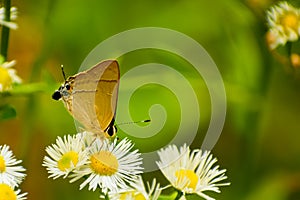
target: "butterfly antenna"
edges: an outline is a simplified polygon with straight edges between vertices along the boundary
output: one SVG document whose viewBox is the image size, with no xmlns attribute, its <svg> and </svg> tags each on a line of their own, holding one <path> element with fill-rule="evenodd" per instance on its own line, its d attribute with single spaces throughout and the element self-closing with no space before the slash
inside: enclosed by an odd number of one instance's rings
<svg viewBox="0 0 300 200">
<path fill-rule="evenodd" d="M 61 65 L 61 68 L 64 80 L 66 81 L 66 78 L 64 70 L 63 65 Z"/>
<path fill-rule="evenodd" d="M 151 120 L 150 119 L 146 119 L 146 120 L 137 121 L 131 122 L 125 122 L 117 124 L 118 126 L 121 125 L 125 125 L 139 123 L 144 123 L 151 122 Z"/>
</svg>

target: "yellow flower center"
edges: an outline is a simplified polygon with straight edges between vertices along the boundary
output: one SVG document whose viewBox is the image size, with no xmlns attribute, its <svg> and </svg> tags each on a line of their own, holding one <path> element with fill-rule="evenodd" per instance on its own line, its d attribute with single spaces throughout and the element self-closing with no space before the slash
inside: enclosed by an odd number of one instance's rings
<svg viewBox="0 0 300 200">
<path fill-rule="evenodd" d="M 281 22 L 281 23 L 285 29 L 289 29 L 288 28 L 295 30 L 296 32 L 298 28 L 299 19 L 298 16 L 294 13 L 288 13 L 283 16 L 282 15 Z"/>
<path fill-rule="evenodd" d="M 2 67 L 1 65 L 0 68 L 0 84 L 2 85 L 2 89 L 5 90 L 9 88 L 10 88 L 10 87 L 12 83 L 12 79 L 7 69 Z"/>
<path fill-rule="evenodd" d="M 90 166 L 94 172 L 100 175 L 109 176 L 110 176 L 117 172 L 118 168 L 118 161 L 117 159 L 111 152 L 107 151 L 101 151 L 91 155 L 90 160 L 91 161 Z"/>
<path fill-rule="evenodd" d="M 0 183 L 0 200 L 16 200 L 17 198 L 17 197 L 14 191 L 11 187 L 7 185 L 2 183 L 1 185 Z"/>
<path fill-rule="evenodd" d="M 175 172 L 176 177 L 179 182 L 186 179 L 189 180 L 187 185 L 186 186 L 186 187 L 191 188 L 194 190 L 195 190 L 198 182 L 198 177 L 193 170 L 180 169 Z"/>
<path fill-rule="evenodd" d="M 138 192 L 139 193 L 131 192 L 127 192 L 125 193 L 121 193 L 120 197 L 118 198 L 121 200 L 125 200 L 129 198 L 127 197 L 132 197 L 129 199 L 140 200 L 146 200 L 146 199 L 143 194 L 142 194 Z"/>
<path fill-rule="evenodd" d="M 0 173 L 5 172 L 6 168 L 5 161 L 3 157 L 3 156 L 0 155 Z"/>
<path fill-rule="evenodd" d="M 66 170 L 70 169 L 72 163 L 74 167 L 75 166 L 76 166 L 78 162 L 78 153 L 73 151 L 70 151 L 62 155 L 61 159 L 57 162 L 57 164 L 58 168 L 62 171 L 66 171 Z"/>
</svg>

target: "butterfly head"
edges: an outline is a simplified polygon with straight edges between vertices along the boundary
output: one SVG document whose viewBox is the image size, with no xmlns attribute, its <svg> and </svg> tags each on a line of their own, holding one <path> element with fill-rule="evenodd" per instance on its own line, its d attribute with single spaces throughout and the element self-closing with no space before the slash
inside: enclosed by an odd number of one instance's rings
<svg viewBox="0 0 300 200">
<path fill-rule="evenodd" d="M 70 81 L 65 81 L 65 83 L 58 88 L 59 89 L 55 91 L 52 95 L 52 99 L 56 100 L 60 100 L 62 98 L 67 98 L 71 95 L 73 87 L 72 86 L 72 85 Z"/>
<path fill-rule="evenodd" d="M 64 84 L 61 85 L 58 90 L 55 91 L 52 95 L 52 99 L 57 100 L 61 100 L 59 99 L 63 98 L 63 100 L 69 99 L 73 89 L 74 77 L 69 77 L 67 80 L 66 78 L 64 70 L 63 65 L 61 65 L 62 74 L 65 81 Z"/>
</svg>

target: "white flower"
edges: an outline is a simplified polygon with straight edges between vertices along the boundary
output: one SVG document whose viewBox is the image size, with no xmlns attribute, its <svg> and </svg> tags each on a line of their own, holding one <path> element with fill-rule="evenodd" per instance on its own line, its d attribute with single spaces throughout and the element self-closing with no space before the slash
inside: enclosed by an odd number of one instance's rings
<svg viewBox="0 0 300 200">
<path fill-rule="evenodd" d="M 142 167 L 140 166 L 142 163 L 142 159 L 138 150 L 130 151 L 133 147 L 133 144 L 127 139 L 123 139 L 118 144 L 116 138 L 113 143 L 109 143 L 105 140 L 101 140 L 97 137 L 94 142 L 91 143 L 90 150 L 89 158 L 85 165 L 78 169 L 74 170 L 74 174 L 70 175 L 74 178 L 69 182 L 73 182 L 85 176 L 87 177 L 84 182 L 80 186 L 80 190 L 87 185 L 89 185 L 88 189 L 95 191 L 98 186 L 101 188 L 102 192 L 107 193 L 109 189 L 109 191 L 115 191 L 119 188 L 123 188 L 126 187 L 126 182 L 128 183 L 132 182 L 138 174 L 142 173 Z"/>
<path fill-rule="evenodd" d="M 15 83 L 20 83 L 22 82 L 20 78 L 16 74 L 16 70 L 11 68 L 11 67 L 15 65 L 16 61 L 12 60 L 14 61 L 6 62 L 4 62 L 0 63 L 0 92 L 4 91 L 9 90 L 12 88 L 12 84 Z"/>
<path fill-rule="evenodd" d="M 127 188 L 123 188 L 116 192 L 110 192 L 109 195 L 110 199 L 113 200 L 117 200 L 121 199 L 132 200 L 140 199 L 149 200 L 157 200 L 161 192 L 160 185 L 161 184 L 156 184 L 156 179 L 153 179 L 153 181 L 151 187 L 147 181 L 147 190 L 144 184 L 143 180 L 141 176 L 138 176 L 138 177 L 135 181 L 130 184 L 132 185 L 125 187 Z"/>
<path fill-rule="evenodd" d="M 26 175 L 26 174 L 22 173 L 26 170 L 21 166 L 17 166 L 23 161 L 19 160 L 16 160 L 11 150 L 9 150 L 9 146 L 5 145 L 1 146 L 0 147 L 0 183 L 4 183 L 9 185 L 14 188 L 15 187 L 17 187 L 23 180 Z"/>
<path fill-rule="evenodd" d="M 12 29 L 17 29 L 18 27 L 16 23 L 9 21 L 10 22 L 6 21 L 5 20 L 5 9 L 6 8 L 2 7 L 0 9 L 0 25 L 2 25 Z M 11 7 L 10 12 L 11 13 L 10 20 L 15 20 L 17 17 L 17 8 L 15 7 Z"/>
<path fill-rule="evenodd" d="M 284 45 L 288 41 L 294 41 L 298 40 L 300 32 L 300 10 L 294 7 L 286 2 L 280 2 L 278 5 L 271 7 L 269 11 L 267 11 L 267 23 L 268 21 L 269 31 L 267 37 L 271 37 L 266 41 L 268 41 L 270 49 L 274 49 L 275 48 L 279 45 Z"/>
<path fill-rule="evenodd" d="M 14 191 L 14 190 L 11 186 L 4 183 L 0 183 L 0 199 L 7 200 L 23 200 L 27 199 L 26 197 L 27 193 L 20 194 L 21 191 L 19 190 Z"/>
<path fill-rule="evenodd" d="M 216 183 L 228 178 L 224 175 L 226 170 L 219 170 L 219 166 L 212 167 L 217 161 L 217 159 L 212 157 L 212 155 L 207 151 L 202 152 L 201 150 L 197 149 L 192 151 L 185 145 L 181 147 L 179 151 L 175 145 L 171 145 L 166 148 L 161 150 L 158 153 L 161 160 L 157 163 L 161 171 L 171 184 L 175 188 L 182 191 L 184 195 L 194 193 L 208 200 L 212 200 L 213 199 L 202 192 L 206 191 L 212 191 L 220 193 L 219 186 L 229 185 L 231 183 Z"/>
<path fill-rule="evenodd" d="M 64 138 L 59 137 L 56 139 L 56 143 L 51 146 L 46 147 L 46 151 L 50 157 L 46 156 L 44 158 L 43 166 L 47 168 L 49 174 L 49 178 L 55 179 L 62 176 L 65 178 L 77 167 L 81 166 L 85 163 L 88 158 L 83 138 L 85 134 L 80 132 L 78 135 L 72 136 L 68 135 L 63 137 Z"/>
</svg>

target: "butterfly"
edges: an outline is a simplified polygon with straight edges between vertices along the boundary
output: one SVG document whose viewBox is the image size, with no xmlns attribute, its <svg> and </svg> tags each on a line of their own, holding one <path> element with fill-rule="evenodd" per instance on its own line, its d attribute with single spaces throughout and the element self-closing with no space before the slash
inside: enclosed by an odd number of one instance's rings
<svg viewBox="0 0 300 200">
<path fill-rule="evenodd" d="M 109 138 L 114 137 L 117 131 L 116 127 L 114 126 L 117 100 L 120 76 L 119 65 L 116 60 L 107 60 L 97 64 L 88 70 L 79 73 L 73 76 L 68 77 L 62 85 L 53 93 L 52 98 L 55 100 L 62 100 L 67 109 L 74 118 L 84 126 L 85 130 L 93 133 L 101 138 Z M 65 77 L 64 71 L 63 76 Z"/>
</svg>

